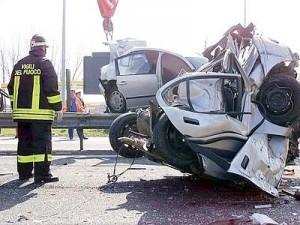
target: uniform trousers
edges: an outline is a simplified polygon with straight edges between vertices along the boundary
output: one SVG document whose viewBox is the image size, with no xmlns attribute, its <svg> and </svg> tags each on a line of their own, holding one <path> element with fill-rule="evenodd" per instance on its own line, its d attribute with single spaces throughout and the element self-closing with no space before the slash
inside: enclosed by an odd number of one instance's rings
<svg viewBox="0 0 300 225">
<path fill-rule="evenodd" d="M 51 133 L 51 129 L 52 123 L 34 122 L 18 122 L 18 136 L 17 159 L 17 169 L 20 177 L 27 177 L 31 176 L 34 168 L 34 177 L 44 177 L 50 174 L 50 166 L 52 158 L 52 150 Z"/>
</svg>

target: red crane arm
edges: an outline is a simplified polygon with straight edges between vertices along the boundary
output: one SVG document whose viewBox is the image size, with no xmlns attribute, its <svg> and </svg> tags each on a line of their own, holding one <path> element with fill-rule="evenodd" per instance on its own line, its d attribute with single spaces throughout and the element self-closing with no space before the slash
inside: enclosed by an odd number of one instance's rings
<svg viewBox="0 0 300 225">
<path fill-rule="evenodd" d="M 118 3 L 118 0 L 97 0 L 98 6 L 101 14 L 103 18 L 111 18 L 113 16 Z"/>
</svg>

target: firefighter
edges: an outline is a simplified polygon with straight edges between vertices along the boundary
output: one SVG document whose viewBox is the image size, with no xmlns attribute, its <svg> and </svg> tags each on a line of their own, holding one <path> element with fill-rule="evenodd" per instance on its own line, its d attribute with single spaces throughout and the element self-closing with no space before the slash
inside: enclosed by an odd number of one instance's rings
<svg viewBox="0 0 300 225">
<path fill-rule="evenodd" d="M 16 63 L 12 72 L 10 81 L 8 85 L 8 89 L 11 100 L 13 116 L 13 120 L 17 122 L 18 130 L 17 164 L 17 168 L 19 176 L 19 180 L 25 181 L 34 176 L 34 182 L 39 183 L 55 182 L 59 180 L 58 177 L 54 177 L 50 172 L 50 166 L 52 158 L 51 128 L 55 115 L 55 110 L 58 116 L 62 116 L 61 112 L 62 104 L 60 94 L 58 87 L 57 75 L 51 62 L 45 58 L 47 46 L 45 38 L 39 35 L 35 35 L 31 38 L 29 55 L 25 57 Z M 32 172 L 34 168 L 34 175 Z"/>
</svg>

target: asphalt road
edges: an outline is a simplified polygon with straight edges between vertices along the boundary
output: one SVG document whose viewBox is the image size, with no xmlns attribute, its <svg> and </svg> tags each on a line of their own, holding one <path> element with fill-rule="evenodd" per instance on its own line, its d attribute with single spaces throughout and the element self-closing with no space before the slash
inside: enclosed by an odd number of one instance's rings
<svg viewBox="0 0 300 225">
<path fill-rule="evenodd" d="M 63 138 L 54 138 L 53 145 L 55 155 L 52 167 L 53 174 L 59 176 L 60 182 L 40 186 L 33 184 L 33 179 L 23 184 L 17 180 L 15 151 L 17 143 L 16 139 L 0 137 L 0 224 L 109 224 L 196 224 L 252 224 L 248 218 L 254 213 L 265 214 L 279 223 L 294 224 L 300 224 L 300 202 L 295 200 L 291 197 L 284 195 L 279 198 L 274 198 L 252 187 L 224 182 L 208 181 L 196 179 L 170 168 L 153 163 L 143 158 L 135 161 L 134 165 L 113 184 L 107 184 L 107 174 L 113 172 L 115 161 L 115 155 L 110 146 L 107 138 L 89 138 L 84 144 L 85 151 L 79 151 L 79 140 L 69 141 Z M 295 174 L 287 172 L 282 184 L 286 188 L 292 191 L 300 187 L 300 165 L 288 167 L 295 170 Z M 131 160 L 119 158 L 117 168 L 117 173 L 121 172 L 130 166 Z M 255 206 L 271 204 L 270 208 L 256 209 Z"/>
</svg>

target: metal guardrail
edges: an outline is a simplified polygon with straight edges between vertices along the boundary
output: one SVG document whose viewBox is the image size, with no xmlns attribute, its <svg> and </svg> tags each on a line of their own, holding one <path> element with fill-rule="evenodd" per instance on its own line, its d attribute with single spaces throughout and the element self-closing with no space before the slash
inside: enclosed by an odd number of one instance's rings
<svg viewBox="0 0 300 225">
<path fill-rule="evenodd" d="M 90 114 L 80 113 L 64 112 L 62 121 L 57 121 L 55 120 L 53 124 L 53 128 L 74 128 L 95 129 L 108 129 L 112 123 L 113 121 L 120 114 L 106 113 L 100 113 Z M 13 122 L 11 113 L 5 112 L 0 112 L 0 128 L 13 128 L 17 127 L 17 123 Z"/>
<path fill-rule="evenodd" d="M 63 114 L 63 118 L 60 122 L 55 120 L 53 124 L 53 128 L 73 128 L 94 129 L 109 129 L 114 119 L 118 117 L 121 114 L 105 113 L 97 113 L 93 114 L 79 113 L 66 112 Z M 0 128 L 15 128 L 17 127 L 17 123 L 13 122 L 12 118 L 12 114 L 7 112 L 0 112 Z M 84 139 L 80 138 L 80 150 L 83 150 L 83 140 Z"/>
</svg>

